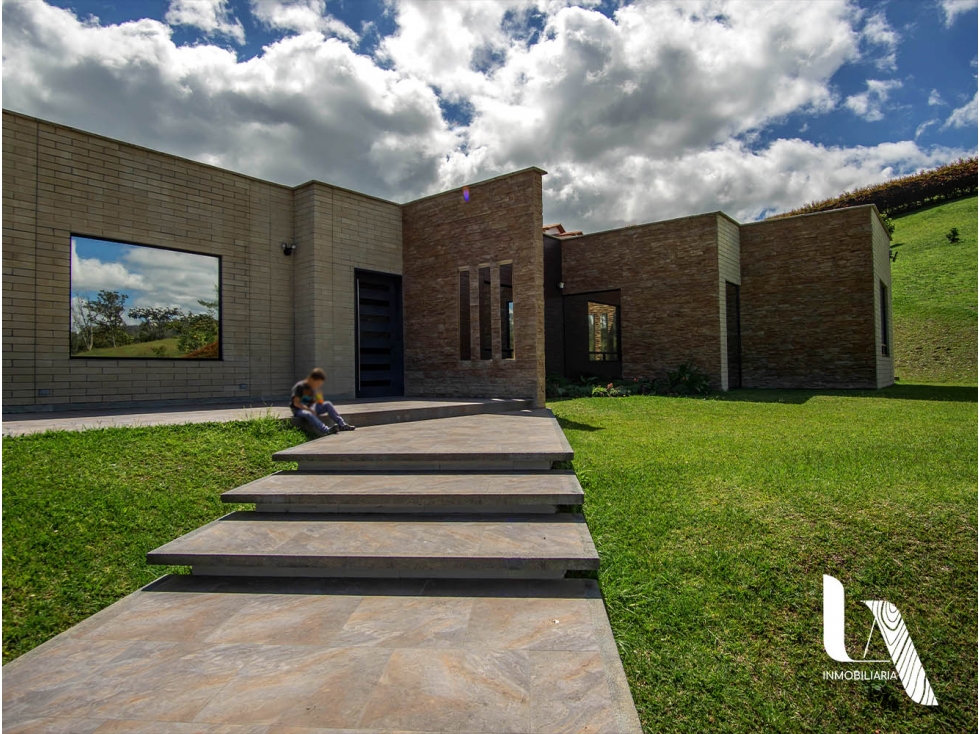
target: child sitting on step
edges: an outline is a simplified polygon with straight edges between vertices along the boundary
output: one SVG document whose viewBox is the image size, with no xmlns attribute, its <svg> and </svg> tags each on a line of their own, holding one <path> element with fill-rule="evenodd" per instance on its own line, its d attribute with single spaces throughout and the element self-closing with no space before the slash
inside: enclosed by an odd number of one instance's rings
<svg viewBox="0 0 979 734">
<path fill-rule="evenodd" d="M 292 391 L 291 408 L 293 415 L 293 422 L 298 426 L 317 436 L 323 436 L 338 432 L 355 430 L 354 426 L 347 424 L 330 401 L 323 400 L 321 393 L 326 377 L 324 370 L 320 368 L 314 368 L 305 379 L 298 382 L 294 385 Z M 335 425 L 329 427 L 318 417 L 326 412 Z"/>
</svg>

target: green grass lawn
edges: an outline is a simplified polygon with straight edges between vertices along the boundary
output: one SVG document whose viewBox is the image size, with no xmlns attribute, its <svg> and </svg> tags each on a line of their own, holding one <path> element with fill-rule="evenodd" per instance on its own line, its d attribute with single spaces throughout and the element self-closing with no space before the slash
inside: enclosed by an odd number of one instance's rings
<svg viewBox="0 0 979 734">
<path fill-rule="evenodd" d="M 575 466 L 586 492 L 585 513 L 603 561 L 599 576 L 613 628 L 646 732 L 862 731 L 907 732 L 975 730 L 976 722 L 977 557 L 976 388 L 903 385 L 877 393 L 821 393 L 801 391 L 739 391 L 717 399 L 646 397 L 560 401 L 552 405 L 576 451 Z M 274 470 L 271 452 L 304 440 L 300 431 L 267 419 L 241 423 L 104 430 L 8 438 L 4 443 L 4 661 L 13 658 L 153 579 L 165 570 L 145 565 L 144 553 L 224 513 L 218 494 Z M 822 671 L 844 667 L 827 659 L 821 643 L 821 577 L 825 572 L 841 580 L 848 593 L 847 620 L 851 656 L 858 657 L 864 646 L 871 619 L 858 600 L 883 598 L 899 606 L 941 705 L 933 711 L 909 701 L 896 681 L 877 684 L 822 680 Z"/>
<path fill-rule="evenodd" d="M 272 452 L 305 441 L 304 434 L 287 423 L 270 418 L 247 422 L 95 430 L 76 433 L 55 432 L 3 440 L 3 661 L 7 662 L 150 581 L 166 570 L 146 565 L 144 553 L 230 511 L 219 500 L 220 493 L 284 467 L 271 461 Z"/>
<path fill-rule="evenodd" d="M 721 399 L 646 397 L 560 401 L 552 404 L 576 453 L 574 465 L 585 491 L 585 513 L 602 560 L 600 580 L 614 632 L 646 732 L 767 731 L 966 732 L 976 729 L 977 552 L 976 388 L 903 386 L 876 393 L 822 394 L 799 391 L 739 391 Z M 872 683 L 822 680 L 822 672 L 843 669 L 822 651 L 822 574 L 839 578 L 847 592 L 847 631 L 851 657 L 860 657 L 873 619 L 859 599 L 886 599 L 899 607 L 939 701 L 937 710 L 912 703 L 898 682 Z M 878 635 L 868 657 L 888 657 Z"/>
<path fill-rule="evenodd" d="M 955 383 L 975 383 L 977 367 L 977 197 L 972 197 L 925 209 L 894 219 L 895 227 L 891 250 L 898 253 L 892 268 L 895 370 L 900 380 Z M 960 243 L 949 244 L 943 235 L 953 227 L 959 229 Z"/>
<path fill-rule="evenodd" d="M 74 355 L 80 357 L 109 357 L 132 358 L 150 358 L 159 356 L 153 353 L 154 348 L 162 347 L 166 348 L 165 357 L 179 357 L 186 353 L 178 348 L 178 339 L 174 337 L 159 340 L 130 344 L 116 347 L 98 348 Z"/>
</svg>

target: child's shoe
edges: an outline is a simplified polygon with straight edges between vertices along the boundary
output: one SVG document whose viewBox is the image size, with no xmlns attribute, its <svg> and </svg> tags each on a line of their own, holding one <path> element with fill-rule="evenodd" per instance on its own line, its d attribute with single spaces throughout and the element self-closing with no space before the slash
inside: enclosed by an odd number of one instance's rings
<svg viewBox="0 0 979 734">
<path fill-rule="evenodd" d="M 344 424 L 339 426 L 339 431 L 351 431 L 355 430 L 356 427 L 352 425 L 348 424 Z"/>
</svg>

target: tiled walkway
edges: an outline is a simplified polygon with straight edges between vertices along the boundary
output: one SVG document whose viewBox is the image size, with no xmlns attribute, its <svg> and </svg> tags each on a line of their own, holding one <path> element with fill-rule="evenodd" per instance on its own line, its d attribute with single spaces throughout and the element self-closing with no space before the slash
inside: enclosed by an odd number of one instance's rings
<svg viewBox="0 0 979 734">
<path fill-rule="evenodd" d="M 564 577 L 566 572 L 597 569 L 598 557 L 582 517 L 563 506 L 582 502 L 581 488 L 572 472 L 539 467 L 571 457 L 570 447 L 547 411 L 523 410 L 419 422 L 414 443 L 405 439 L 405 425 L 379 425 L 303 444 L 301 471 L 277 474 L 226 494 L 225 501 L 257 500 L 257 510 L 233 513 L 149 553 L 149 562 L 192 564 L 193 576 L 166 576 L 3 667 L 3 732 L 165 732 L 207 734 L 365 734 L 369 732 L 589 732 L 593 734 L 635 734 L 641 731 L 596 581 Z M 305 470 L 309 466 L 343 466 L 335 473 Z M 466 468 L 431 469 L 463 458 Z M 482 432 L 488 445 L 477 451 L 472 441 Z M 398 459 L 383 461 L 389 449 Z"/>
<path fill-rule="evenodd" d="M 250 404 L 241 406 L 222 404 L 192 407 L 136 408 L 3 414 L 2 430 L 4 436 L 14 436 L 56 430 L 77 431 L 102 428 L 166 425 L 247 420 L 271 415 L 278 418 L 291 418 L 291 412 L 287 405 Z M 395 422 L 397 420 L 418 420 L 484 412 L 488 409 L 513 410 L 524 405 L 526 401 L 471 399 L 427 399 L 397 398 L 370 400 L 339 400 L 334 404 L 349 423 L 364 426 Z"/>
</svg>

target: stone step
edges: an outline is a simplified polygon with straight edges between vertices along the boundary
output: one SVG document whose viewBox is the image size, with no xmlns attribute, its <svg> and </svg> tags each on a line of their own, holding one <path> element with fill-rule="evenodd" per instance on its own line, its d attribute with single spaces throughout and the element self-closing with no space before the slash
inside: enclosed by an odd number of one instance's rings
<svg viewBox="0 0 979 734">
<path fill-rule="evenodd" d="M 583 503 L 583 491 L 573 471 L 549 471 L 551 472 L 449 473 L 401 472 L 387 473 L 317 473 L 282 471 L 262 478 L 222 494 L 222 501 L 229 503 L 255 503 L 258 512 L 554 512 L 559 505 L 579 505 Z"/>
<path fill-rule="evenodd" d="M 402 470 L 431 471 L 530 471 L 551 469 L 554 462 L 572 460 L 573 452 L 552 413 L 547 409 L 528 410 L 483 414 L 412 423 L 404 423 L 370 427 L 325 437 L 277 452 L 272 458 L 277 461 L 298 462 L 300 470 L 324 471 Z"/>
<path fill-rule="evenodd" d="M 533 401 L 528 399 L 510 398 L 478 399 L 420 399 L 403 398 L 395 399 L 358 400 L 349 404 L 338 403 L 337 407 L 346 420 L 357 427 L 365 427 L 390 424 L 423 421 L 453 417 L 506 412 L 532 408 Z"/>
<path fill-rule="evenodd" d="M 150 565 L 191 565 L 195 574 L 212 575 L 427 578 L 561 578 L 568 570 L 598 570 L 599 559 L 583 517 L 577 514 L 527 515 L 342 515 L 285 514 L 234 512 L 146 554 Z"/>
</svg>

